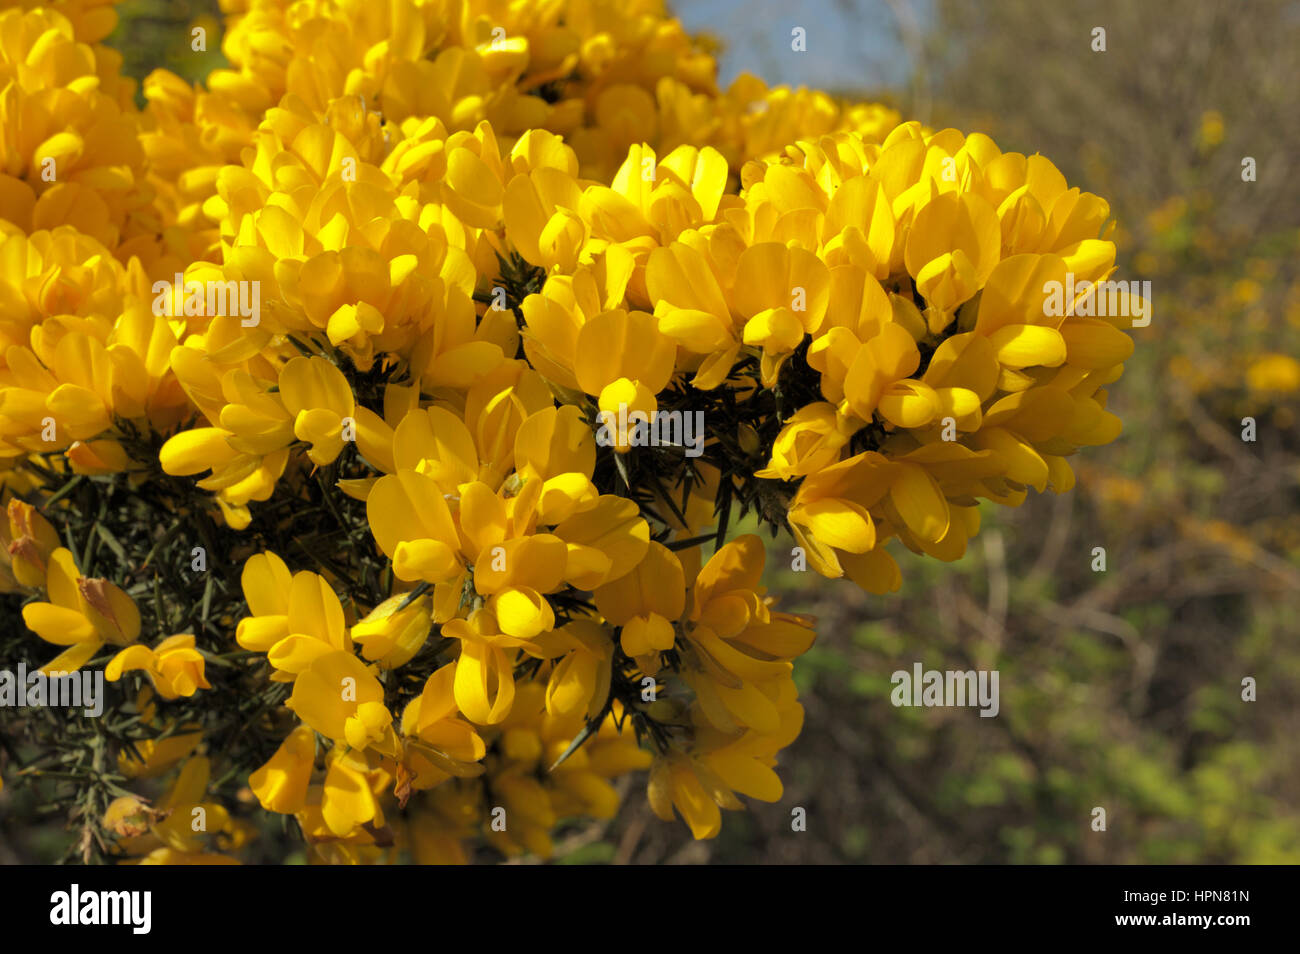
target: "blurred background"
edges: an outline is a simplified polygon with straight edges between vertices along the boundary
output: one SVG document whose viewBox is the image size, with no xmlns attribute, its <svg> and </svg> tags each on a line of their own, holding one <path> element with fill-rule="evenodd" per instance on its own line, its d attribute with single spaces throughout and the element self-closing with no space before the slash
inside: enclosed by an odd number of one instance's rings
<svg viewBox="0 0 1300 954">
<path fill-rule="evenodd" d="M 677 16 L 721 43 L 721 84 L 748 70 L 767 79 L 885 101 L 933 127 L 987 132 L 1007 151 L 1043 152 L 1079 187 L 1106 197 L 1119 224 L 1120 278 L 1152 281 L 1155 312 L 1110 400 L 1126 428 L 1118 441 L 1075 457 L 1079 486 L 1064 496 L 1032 496 L 1021 508 L 984 507 L 984 529 L 961 562 L 945 564 L 899 552 L 905 588 L 885 599 L 789 570 L 789 541 L 773 542 L 768 582 L 784 609 L 818 616 L 818 643 L 796 666 L 806 718 L 803 734 L 782 756 L 783 801 L 727 815 L 719 839 L 694 843 L 685 826 L 655 820 L 637 778 L 617 819 L 564 835 L 560 861 L 649 863 L 1300 862 L 1300 362 L 1300 200 L 1295 96 L 1300 84 L 1300 4 L 1273 0 L 1178 3 L 910 0 L 703 0 L 675 5 Z M 207 23 L 219 35 L 215 2 L 130 0 L 112 42 L 137 78 L 160 64 L 184 74 L 195 63 L 177 23 Z M 1002 706 L 998 718 L 979 718 L 978 710 L 894 708 L 889 674 L 919 661 L 928 669 L 998 669 Z M 807 53 L 789 50 L 793 26 L 807 29 Z M 807 832 L 790 831 L 794 806 L 807 809 Z M 1093 808 L 1105 808 L 1107 831 L 1092 831 Z M 1106 572 L 1093 572 L 1094 547 L 1106 548 Z M 1257 681 L 1257 701 L 1241 699 L 1246 677 Z M 1106 30 L 1106 51 L 1092 50 L 1095 27 Z M 1246 416 L 1256 421 L 1256 441 L 1241 439 Z M 1255 182 L 1241 179 L 1244 158 L 1254 159 Z"/>
<path fill-rule="evenodd" d="M 1005 151 L 1042 152 L 1077 186 L 1108 198 L 1118 229 L 1120 277 L 1151 281 L 1155 302 L 1151 327 L 1134 331 L 1137 348 L 1110 400 L 1125 426 L 1119 441 L 1077 455 L 1077 489 L 1061 497 L 1032 495 L 1021 509 L 983 506 L 984 529 L 962 561 L 950 565 L 901 553 L 904 589 L 884 599 L 791 571 L 769 580 L 785 608 L 818 616 L 818 643 L 795 667 L 807 713 L 803 735 L 782 759 L 787 794 L 780 804 L 728 815 L 717 843 L 694 844 L 633 805 L 610 840 L 617 858 L 696 861 L 928 863 L 980 862 L 1165 863 L 1300 861 L 1300 367 L 1300 201 L 1295 93 L 1300 87 L 1300 4 L 1286 2 L 1084 3 L 830 0 L 805 4 L 713 0 L 677 7 L 688 24 L 724 38 L 723 81 L 742 68 L 776 81 L 824 85 L 848 96 L 877 96 L 934 127 L 987 132 Z M 999 669 L 1000 717 L 980 718 L 976 710 L 894 708 L 889 674 L 919 661 L 928 669 Z M 788 52 L 792 25 L 808 29 L 808 53 Z M 808 833 L 790 833 L 790 807 L 808 808 Z M 1107 572 L 1092 572 L 1093 547 L 1106 548 Z M 1091 830 L 1093 807 L 1106 808 L 1107 832 Z M 1257 681 L 1257 702 L 1241 699 L 1246 676 Z M 1245 416 L 1256 421 L 1256 442 L 1241 440 Z M 1106 52 L 1091 48 L 1096 26 L 1106 29 Z M 1254 158 L 1255 182 L 1242 181 L 1243 158 Z M 788 566 L 788 547 L 773 547 L 772 559 Z"/>
</svg>

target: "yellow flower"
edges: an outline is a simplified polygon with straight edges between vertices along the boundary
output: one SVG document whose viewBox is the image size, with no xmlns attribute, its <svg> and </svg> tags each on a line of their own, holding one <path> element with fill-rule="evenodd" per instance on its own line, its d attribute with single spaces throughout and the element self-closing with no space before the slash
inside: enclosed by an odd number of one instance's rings
<svg viewBox="0 0 1300 954">
<path fill-rule="evenodd" d="M 712 839 L 721 831 L 721 811 L 686 759 L 679 757 L 656 760 L 651 769 L 648 793 L 650 805 L 659 818 L 670 821 L 676 808 L 696 839 Z"/>
<path fill-rule="evenodd" d="M 137 138 L 138 122 L 129 104 L 130 90 L 105 58 L 109 51 L 80 42 L 72 24 L 59 10 L 39 8 L 33 10 L 11 9 L 0 12 L 0 34 L 7 40 L 0 50 L 0 85 L 9 90 L 0 107 L 0 167 L 7 172 L 2 190 L 6 218 L 11 218 L 26 232 L 67 224 L 113 248 L 125 231 L 134 231 L 127 219 L 149 200 L 144 181 L 144 155 Z"/>
<path fill-rule="evenodd" d="M 567 550 L 564 573 L 566 581 L 579 588 L 593 590 L 604 583 L 620 578 L 640 562 L 648 546 L 650 533 L 648 524 L 640 515 L 634 502 L 612 494 L 600 495 L 593 506 L 565 519 L 555 526 L 553 534 L 564 542 Z"/>
<path fill-rule="evenodd" d="M 506 188 L 503 201 L 505 228 L 517 250 L 528 262 L 548 270 L 572 271 L 577 264 L 590 229 L 578 212 L 581 192 L 573 176 L 557 169 L 539 168 L 527 174 L 513 177 Z"/>
<path fill-rule="evenodd" d="M 317 657 L 295 679 L 293 693 L 286 704 L 312 729 L 337 742 L 344 742 L 356 749 L 364 749 L 373 743 L 383 744 L 386 736 L 391 736 L 392 715 L 383 704 L 383 687 L 364 663 L 349 652 L 333 651 Z"/>
<path fill-rule="evenodd" d="M 655 397 L 668 383 L 673 373 L 676 349 L 672 340 L 660 333 L 655 318 L 648 313 L 613 310 L 589 319 L 580 327 L 575 341 L 573 367 L 576 382 L 587 394 L 597 397 L 602 423 L 615 431 L 612 446 L 621 451 L 629 449 L 625 423 L 635 411 L 644 416 L 646 421 L 652 420 L 657 408 Z"/>
<path fill-rule="evenodd" d="M 996 211 L 986 199 L 974 194 L 943 193 L 929 201 L 916 212 L 906 244 L 905 262 L 921 293 L 933 308 L 942 313 L 950 312 L 973 295 L 984 284 L 999 258 L 1001 238 Z M 930 319 L 931 331 L 939 331 L 947 322 L 943 317 Z"/>
<path fill-rule="evenodd" d="M 18 583 L 26 587 L 41 587 L 45 585 L 47 564 L 59 544 L 58 534 L 49 523 L 34 507 L 17 498 L 11 498 L 7 504 L 8 525 L 6 534 L 4 526 L 0 526 L 0 541 L 5 543 L 13 576 Z"/>
<path fill-rule="evenodd" d="M 410 601 L 409 594 L 396 594 L 382 603 L 351 627 L 351 636 L 354 642 L 361 646 L 363 658 L 376 662 L 384 669 L 398 669 L 413 658 L 425 643 L 431 631 L 432 618 L 429 600 L 422 596 Z"/>
<path fill-rule="evenodd" d="M 451 777 L 470 777 L 482 771 L 476 764 L 487 754 L 485 744 L 474 727 L 460 718 L 454 691 L 457 663 L 452 662 L 429 675 L 422 692 L 407 705 L 401 720 L 404 748 L 403 766 L 413 791 L 429 789 Z"/>
<path fill-rule="evenodd" d="M 316 745 L 314 731 L 306 725 L 299 725 L 285 739 L 270 760 L 249 776 L 249 786 L 264 809 L 282 814 L 295 814 L 305 806 L 308 787 L 315 762 Z"/>
<path fill-rule="evenodd" d="M 279 378 L 280 393 L 286 410 L 294 417 L 294 435 L 312 445 L 307 455 L 316 465 L 324 465 L 333 461 L 341 451 L 345 440 L 357 440 L 357 423 L 354 418 L 355 404 L 350 386 L 341 371 L 326 359 L 300 357 L 290 360 L 281 371 Z"/>
<path fill-rule="evenodd" d="M 119 833 L 116 849 L 130 858 L 123 863 L 146 864 L 236 864 L 236 860 L 226 855 L 205 851 L 211 837 L 228 837 L 236 832 L 236 824 L 221 803 L 203 801 L 209 786 L 211 771 L 209 759 L 203 756 L 193 756 L 186 760 L 169 789 L 153 808 L 146 808 L 138 800 L 127 797 L 117 799 L 107 808 L 103 821 L 104 825 Z"/>
<path fill-rule="evenodd" d="M 655 302 L 654 313 L 659 322 L 659 330 L 687 351 L 706 356 L 699 365 L 691 384 L 705 391 L 717 386 L 728 376 L 741 347 L 737 327 L 710 259 L 697 249 L 681 242 L 675 242 L 669 246 L 655 249 L 650 255 L 645 270 L 645 279 L 648 295 Z"/>
<path fill-rule="evenodd" d="M 166 638 L 153 649 L 137 644 L 121 651 L 110 661 L 105 671 L 107 681 L 117 681 L 126 670 L 146 670 L 155 689 L 162 698 L 167 700 L 192 696 L 197 689 L 211 689 L 204 675 L 204 657 L 195 647 L 195 637 L 189 633 Z"/>
<path fill-rule="evenodd" d="M 579 619 L 555 631 L 549 643 L 552 652 L 557 648 L 564 653 L 555 664 L 547 683 L 545 700 L 546 712 L 558 718 L 578 716 L 592 720 L 599 716 L 609 695 L 612 673 L 612 644 L 608 630 L 593 620 Z"/>
<path fill-rule="evenodd" d="M 288 462 L 289 453 L 287 448 L 265 455 L 238 452 L 230 441 L 237 438 L 234 432 L 217 427 L 199 427 L 176 434 L 165 443 L 159 453 L 160 464 L 167 474 L 186 476 L 212 470 L 210 476 L 198 482 L 199 487 L 217 492 L 217 501 L 226 523 L 234 529 L 244 529 L 251 522 L 251 513 L 247 505 L 251 500 L 268 500 Z"/>
<path fill-rule="evenodd" d="M 879 334 L 862 344 L 851 361 L 844 380 L 844 400 L 841 413 L 851 413 L 864 421 L 870 421 L 886 397 L 898 394 L 899 383 L 913 375 L 919 364 L 919 352 L 910 332 L 901 325 L 890 322 L 883 325 Z"/>
<path fill-rule="evenodd" d="M 538 533 L 528 536 L 504 541 L 495 547 L 489 559 L 482 552 L 475 567 L 474 586 L 476 592 L 487 598 L 487 607 L 495 617 L 502 633 L 523 640 L 530 640 L 554 627 L 554 614 L 544 594 L 560 589 L 563 584 L 567 561 L 567 549 L 564 541 L 556 535 Z"/>
<path fill-rule="evenodd" d="M 676 556 L 666 547 L 652 540 L 643 558 L 633 571 L 596 589 L 594 595 L 597 607 L 609 623 L 621 627 L 620 644 L 625 654 L 636 659 L 643 673 L 654 674 L 659 669 L 658 654 L 673 648 L 675 641 L 675 626 L 685 607 L 685 585 L 682 567 Z"/>
<path fill-rule="evenodd" d="M 135 748 L 139 753 L 139 757 L 126 751 L 119 752 L 118 769 L 128 778 L 154 778 L 170 770 L 175 764 L 189 755 L 202 742 L 202 733 L 198 731 L 177 733 L 158 739 L 147 739 L 135 742 Z"/>
<path fill-rule="evenodd" d="M 1203 150 L 1208 150 L 1220 144 L 1224 140 L 1225 129 L 1223 115 L 1216 110 L 1208 110 L 1202 114 L 1199 135 L 1200 144 Z"/>
<path fill-rule="evenodd" d="M 1251 391 L 1262 393 L 1290 393 L 1300 389 L 1300 362 L 1287 355 L 1272 353 L 1258 358 L 1251 363 L 1246 373 L 1247 384 Z"/>
<path fill-rule="evenodd" d="M 413 470 L 399 470 L 396 474 L 379 478 L 367 498 L 367 518 L 379 548 L 393 560 L 393 572 L 401 580 L 441 583 L 454 579 L 462 572 L 463 565 L 459 556 L 459 537 L 442 489 L 434 478 Z"/>
<path fill-rule="evenodd" d="M 771 459 L 767 467 L 754 473 L 757 478 L 791 480 L 820 470 L 836 462 L 851 436 L 851 427 L 830 403 L 818 402 L 804 406 L 788 420 L 773 443 Z"/>
<path fill-rule="evenodd" d="M 763 349 L 762 380 L 766 386 L 773 386 L 782 363 L 803 341 L 806 335 L 819 331 L 826 314 L 830 290 L 830 273 L 825 264 L 812 252 L 775 242 L 761 242 L 748 247 L 737 260 L 733 296 L 736 312 L 744 322 L 742 339 L 745 344 Z"/>
<path fill-rule="evenodd" d="M 282 560 L 272 552 L 252 556 L 245 564 L 241 579 L 243 591 L 252 615 L 239 621 L 235 639 L 244 649 L 267 653 L 268 660 L 275 669 L 271 676 L 272 681 L 291 682 L 317 659 L 338 652 L 350 655 L 352 644 L 346 628 L 343 610 L 336 594 L 325 579 L 309 571 L 301 571 L 292 575 Z"/>
<path fill-rule="evenodd" d="M 28 627 L 44 640 L 67 648 L 42 668 L 41 672 L 75 672 L 106 644 L 125 646 L 135 641 L 140 633 L 140 614 L 131 598 L 118 587 L 100 578 L 83 578 L 77 569 L 70 551 L 60 547 L 51 553 L 45 586 L 50 602 L 32 602 L 23 607 L 23 617 Z"/>
<path fill-rule="evenodd" d="M 630 146 L 625 159 L 608 187 L 598 185 L 587 187 L 582 196 L 580 211 L 583 219 L 590 222 L 595 236 L 625 246 L 639 263 L 654 245 L 668 245 L 684 231 L 713 221 L 717 214 L 726 184 L 727 162 L 715 149 L 681 145 L 659 160 L 653 148 L 643 143 Z"/>
<path fill-rule="evenodd" d="M 317 806 L 309 805 L 298 815 L 301 824 L 305 815 L 309 816 L 315 807 L 329 832 L 338 837 L 352 836 L 361 825 L 376 828 L 383 826 L 383 815 L 378 796 L 391 781 L 391 776 L 381 769 L 374 769 L 355 751 L 344 751 L 343 747 L 337 746 L 327 756 L 327 767 Z M 310 822 L 302 825 L 305 831 L 311 831 Z"/>
<path fill-rule="evenodd" d="M 517 649 L 530 649 L 533 655 L 541 656 L 540 651 L 530 646 L 529 641 L 501 633 L 495 617 L 488 610 L 476 610 L 466 619 L 451 620 L 442 627 L 443 636 L 460 640 L 460 653 L 454 673 L 454 696 L 456 704 L 470 721 L 482 725 L 491 725 L 502 721 L 509 713 L 514 700 L 515 686 L 513 675 L 514 659 Z"/>
<path fill-rule="evenodd" d="M 633 256 L 620 246 L 613 245 L 594 255 L 590 265 L 580 265 L 570 274 L 553 274 L 547 280 L 541 292 L 528 295 L 520 306 L 526 322 L 523 344 L 530 363 L 555 384 L 574 391 L 582 390 L 575 375 L 578 335 L 586 322 L 622 304 L 634 265 Z"/>
<path fill-rule="evenodd" d="M 708 721 L 722 732 L 735 732 L 747 727 L 766 733 L 775 732 L 782 722 L 778 704 L 783 686 L 790 683 L 792 667 L 789 660 L 805 652 L 814 638 L 808 619 L 771 612 L 759 585 L 764 559 L 763 545 L 757 536 L 746 533 L 719 549 L 698 574 L 693 587 L 687 634 L 689 664 L 682 671 Z"/>
<path fill-rule="evenodd" d="M 567 405 L 559 408 L 545 408 L 527 417 L 516 434 L 514 448 L 514 465 L 517 477 L 525 483 L 537 480 L 541 488 L 537 498 L 536 517 L 538 525 L 555 525 L 596 503 L 599 495 L 590 478 L 596 461 L 596 445 L 590 428 L 577 407 Z M 525 516 L 517 509 L 517 516 Z"/>
</svg>

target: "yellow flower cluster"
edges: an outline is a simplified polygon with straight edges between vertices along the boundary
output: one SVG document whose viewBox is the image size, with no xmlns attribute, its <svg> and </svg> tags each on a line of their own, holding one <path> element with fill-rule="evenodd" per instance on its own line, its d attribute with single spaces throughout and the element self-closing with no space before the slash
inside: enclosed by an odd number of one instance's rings
<svg viewBox="0 0 1300 954">
<path fill-rule="evenodd" d="M 68 224 L 111 249 L 149 233 L 157 223 L 147 206 L 152 194 L 145 180 L 145 156 L 139 136 L 140 122 L 132 101 L 134 83 L 120 77 L 121 55 L 97 42 L 111 30 L 116 18 L 110 6 L 91 3 L 68 4 L 71 19 L 56 9 L 27 3 L 0 12 L 0 143 L 0 202 L 8 230 L 42 231 Z"/>
<path fill-rule="evenodd" d="M 148 77 L 138 113 L 103 46 L 103 6 L 88 3 L 0 13 L 0 111 L 6 115 L 0 195 L 0 447 L 8 490 L 39 502 L 62 474 L 182 495 L 243 550 L 207 558 L 240 568 L 224 647 L 142 615 L 122 587 L 82 575 L 50 523 L 17 497 L 9 505 L 9 585 L 47 593 L 23 611 L 35 634 L 66 649 L 47 669 L 78 669 L 112 643 L 108 679 L 147 674 L 149 725 L 176 700 L 219 699 L 204 664 L 225 650 L 285 706 L 253 723 L 279 747 L 246 781 L 264 810 L 294 816 L 321 861 L 465 860 L 476 837 L 504 853 L 549 854 L 560 821 L 614 815 L 620 775 L 649 767 L 649 803 L 665 819 L 679 812 L 699 839 L 718 834 L 722 810 L 783 795 L 774 765 L 803 725 L 792 664 L 813 642 L 812 620 L 777 611 L 761 582 L 766 550 L 752 533 L 724 542 L 733 503 L 794 534 L 794 564 L 883 593 L 900 583 L 886 541 L 953 561 L 978 527 L 978 500 L 1018 505 L 1029 489 L 1070 488 L 1069 454 L 1118 435 L 1105 393 L 1132 349 L 1127 323 L 1092 290 L 1115 270 L 1105 201 L 1070 187 L 1046 158 L 1001 152 L 987 137 L 900 123 L 892 110 L 741 78 L 720 92 L 712 55 L 654 0 L 227 2 L 226 68 L 195 90 L 164 70 Z M 137 802 L 118 800 L 108 821 L 132 857 L 202 861 L 209 846 Z M 126 761 L 141 776 L 185 761 L 166 808 L 202 806 L 210 773 L 200 721 Z M 320 506 L 339 545 L 327 554 L 265 546 L 292 518 L 283 507 Z M 245 836 L 219 806 L 207 807 L 227 848 Z"/>
</svg>

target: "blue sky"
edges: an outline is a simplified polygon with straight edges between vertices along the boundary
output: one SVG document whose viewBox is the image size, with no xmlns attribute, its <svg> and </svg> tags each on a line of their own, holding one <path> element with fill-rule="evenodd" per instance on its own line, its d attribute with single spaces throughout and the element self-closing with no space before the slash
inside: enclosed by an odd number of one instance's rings
<svg viewBox="0 0 1300 954">
<path fill-rule="evenodd" d="M 898 39 L 898 27 L 893 13 L 883 0 L 676 0 L 669 0 L 671 9 L 690 30 L 707 30 L 725 41 L 720 80 L 724 87 L 741 71 L 747 70 L 774 84 L 783 83 L 830 88 L 872 90 L 903 84 L 909 66 Z M 792 28 L 802 26 L 807 34 L 807 53 L 791 51 Z M 921 13 L 925 4 L 905 0 L 906 6 Z"/>
</svg>

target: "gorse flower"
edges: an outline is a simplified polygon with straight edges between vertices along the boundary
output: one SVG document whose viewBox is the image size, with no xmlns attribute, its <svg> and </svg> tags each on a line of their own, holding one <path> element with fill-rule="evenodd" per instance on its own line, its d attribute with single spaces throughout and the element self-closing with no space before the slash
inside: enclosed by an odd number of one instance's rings
<svg viewBox="0 0 1300 954">
<path fill-rule="evenodd" d="M 45 595 L 22 609 L 29 629 L 64 650 L 46 669 L 78 669 L 111 643 L 108 679 L 136 689 L 141 737 L 117 757 L 130 778 L 180 771 L 162 814 L 120 798 L 105 817 L 124 858 L 176 863 L 237 854 L 250 826 L 214 801 L 247 784 L 242 806 L 294 817 L 315 861 L 467 860 L 479 848 L 547 856 L 561 820 L 614 815 L 620 775 L 649 768 L 649 804 L 663 818 L 679 813 L 698 839 L 718 834 L 723 811 L 782 798 L 778 758 L 803 727 L 793 667 L 814 642 L 813 619 L 779 611 L 761 582 L 767 553 L 754 533 L 726 539 L 734 509 L 791 536 L 796 565 L 885 594 L 901 584 L 889 542 L 951 562 L 979 529 L 979 500 L 1017 506 L 1029 491 L 1072 487 L 1071 454 L 1120 433 L 1106 395 L 1133 349 L 1125 321 L 1093 300 L 1116 265 L 1105 200 L 1071 187 L 1046 158 L 1003 152 L 986 136 L 905 123 L 889 109 L 741 78 L 719 91 L 713 56 L 654 0 L 565 0 L 548 4 L 247 0 L 229 4 L 222 49 L 231 63 L 195 89 L 161 69 L 144 81 L 145 109 L 134 108 L 95 5 L 0 12 L 0 199 L 0 456 L 8 506 L 6 587 Z M 154 515 L 119 535 L 106 504 L 94 541 L 70 539 L 68 480 L 85 481 Z M 117 581 L 82 576 L 73 553 L 98 554 L 100 540 L 121 559 Z M 1294 378 L 1278 362 L 1253 372 L 1252 386 L 1279 388 Z M 176 820 L 196 806 L 211 816 L 203 838 Z M 190 568 L 163 574 L 158 562 L 180 551 Z M 190 286 L 200 288 L 218 308 L 189 308 Z M 1052 304 L 1052 282 L 1078 293 Z"/>
<path fill-rule="evenodd" d="M 105 669 L 105 677 L 110 681 L 117 681 L 125 671 L 145 670 L 159 696 L 166 700 L 193 695 L 196 690 L 211 688 L 204 675 L 205 662 L 201 653 L 195 649 L 195 637 L 190 634 L 179 634 L 167 638 L 152 649 L 138 644 L 131 646 L 117 654 Z"/>
<path fill-rule="evenodd" d="M 29 603 L 23 609 L 23 619 L 27 626 L 45 641 L 67 648 L 42 668 L 46 672 L 74 672 L 84 665 L 106 644 L 125 646 L 138 639 L 141 629 L 141 616 L 132 599 L 117 586 L 103 579 L 81 577 L 70 551 L 61 547 L 51 553 L 44 586 L 50 600 Z"/>
</svg>

